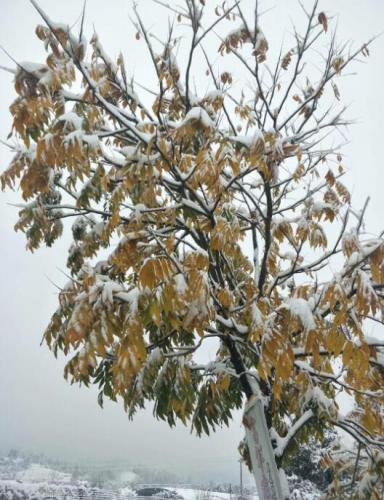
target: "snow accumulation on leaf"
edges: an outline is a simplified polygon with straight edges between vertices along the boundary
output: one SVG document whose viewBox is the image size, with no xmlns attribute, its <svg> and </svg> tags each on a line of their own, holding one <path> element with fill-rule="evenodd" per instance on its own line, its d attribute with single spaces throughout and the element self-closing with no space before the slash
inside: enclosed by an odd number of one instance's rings
<svg viewBox="0 0 384 500">
<path fill-rule="evenodd" d="M 127 292 L 125 291 L 119 291 L 114 295 L 118 298 L 124 301 L 129 303 L 130 309 L 131 314 L 134 315 L 137 313 L 138 309 L 138 304 L 140 296 L 140 292 L 139 288 L 133 288 Z"/>
<path fill-rule="evenodd" d="M 325 414 L 330 417 L 334 417 L 337 413 L 337 406 L 334 400 L 328 397 L 324 392 L 319 386 L 314 386 L 316 387 L 309 388 L 305 394 L 302 399 L 303 403 L 302 402 L 303 407 L 310 407 L 315 404 L 315 410 L 318 415 Z M 300 366 L 303 362 L 298 361 Z"/>
<path fill-rule="evenodd" d="M 24 61 L 19 63 L 18 62 L 19 69 L 24 71 L 39 80 L 44 77 L 46 76 L 47 72 L 49 72 L 49 68 L 44 64 L 36 63 L 34 62 Z"/>
<path fill-rule="evenodd" d="M 81 130 L 83 121 L 83 118 L 75 113 L 76 112 L 68 112 L 58 117 L 58 121 L 64 121 L 66 125 L 69 124 L 73 126 L 75 130 Z"/>
<path fill-rule="evenodd" d="M 314 330 L 316 327 L 316 323 L 312 311 L 310 304 L 307 300 L 300 298 L 290 298 L 284 302 L 283 307 L 289 310 L 292 315 L 298 317 L 306 330 Z"/>
<path fill-rule="evenodd" d="M 184 119 L 179 126 L 181 127 L 191 122 L 195 121 L 201 123 L 205 127 L 209 129 L 215 129 L 215 125 L 214 123 L 205 109 L 201 107 L 194 107 L 189 110 Z"/>
<path fill-rule="evenodd" d="M 232 141 L 236 142 L 250 149 L 250 148 L 254 146 L 260 141 L 264 142 L 264 137 L 262 132 L 258 129 L 256 129 L 252 135 L 243 135 L 229 136 L 228 138 Z"/>
</svg>

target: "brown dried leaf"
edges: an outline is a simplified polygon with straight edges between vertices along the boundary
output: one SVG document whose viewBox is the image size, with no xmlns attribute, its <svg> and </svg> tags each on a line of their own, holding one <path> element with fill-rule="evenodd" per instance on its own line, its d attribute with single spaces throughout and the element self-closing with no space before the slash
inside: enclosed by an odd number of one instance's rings
<svg viewBox="0 0 384 500">
<path fill-rule="evenodd" d="M 336 57 L 332 62 L 332 66 L 335 70 L 337 74 L 340 74 L 342 68 L 344 63 L 344 59 L 341 57 Z"/>
<path fill-rule="evenodd" d="M 284 70 L 287 70 L 292 58 L 292 52 L 291 50 L 283 57 L 282 62 L 282 64 L 281 65 Z"/>
<path fill-rule="evenodd" d="M 321 25 L 322 25 L 324 32 L 327 32 L 328 28 L 328 20 L 324 12 L 320 12 L 318 16 L 318 20 Z"/>
</svg>

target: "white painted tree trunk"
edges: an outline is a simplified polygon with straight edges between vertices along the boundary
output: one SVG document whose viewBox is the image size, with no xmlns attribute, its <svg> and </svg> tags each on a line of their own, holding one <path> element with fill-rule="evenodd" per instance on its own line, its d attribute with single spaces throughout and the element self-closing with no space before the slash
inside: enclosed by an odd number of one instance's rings
<svg viewBox="0 0 384 500">
<path fill-rule="evenodd" d="M 244 411 L 243 420 L 246 432 L 246 438 L 251 460 L 253 472 L 260 500 L 284 500 L 289 497 L 284 495 L 280 477 L 276 464 L 273 448 L 271 443 L 270 436 L 265 417 L 263 401 L 254 395 L 246 404 Z"/>
</svg>

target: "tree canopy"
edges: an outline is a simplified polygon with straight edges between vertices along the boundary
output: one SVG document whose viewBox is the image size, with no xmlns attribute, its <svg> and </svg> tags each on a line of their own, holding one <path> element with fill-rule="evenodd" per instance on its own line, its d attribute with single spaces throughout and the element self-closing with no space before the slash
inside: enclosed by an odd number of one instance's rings
<svg viewBox="0 0 384 500">
<path fill-rule="evenodd" d="M 262 399 L 277 466 L 282 468 L 301 441 L 313 437 L 321 444 L 326 429 L 335 427 L 349 434 L 358 445 L 350 451 L 352 472 L 345 481 L 345 459 L 329 453 L 323 462 L 334 470 L 333 494 L 376 498 L 383 484 L 384 340 L 366 336 L 367 325 L 383 323 L 384 289 L 384 239 L 370 235 L 364 224 L 365 205 L 361 211 L 352 207 L 350 194 L 341 179 L 345 173 L 340 130 L 347 122 L 338 83 L 347 66 L 359 57 L 369 55 L 369 43 L 354 47 L 338 42 L 330 20 L 315 1 L 310 11 L 303 7 L 304 31 L 294 30 L 290 46 L 279 51 L 281 40 L 271 40 L 262 32 L 263 16 L 255 0 L 252 20 L 239 2 L 215 5 L 205 0 L 185 0 L 178 6 L 155 1 L 170 12 L 168 36 L 161 41 L 146 26 L 137 6 L 132 6 L 133 44 L 145 43 L 154 77 L 152 82 L 139 82 L 129 75 L 122 53 L 114 60 L 107 55 L 96 32 L 87 45 L 83 15 L 78 35 L 69 26 L 55 22 L 32 0 L 45 23 L 35 29 L 48 54 L 44 63 L 17 63 L 15 75 L 16 98 L 10 108 L 14 123 L 7 143 L 15 155 L 1 177 L 2 189 L 19 187 L 24 200 L 15 229 L 24 231 L 31 251 L 43 244 L 51 246 L 71 221 L 72 238 L 67 261 L 70 279 L 59 295 L 59 305 L 46 330 L 44 339 L 56 355 L 61 350 L 69 357 L 64 374 L 71 382 L 99 384 L 99 401 L 121 399 L 130 417 L 148 401 L 154 401 L 154 415 L 174 425 L 177 419 L 191 424 L 198 434 L 229 423 L 233 411 L 254 395 Z M 353 399 L 353 410 L 345 416 L 338 406 L 340 392 Z M 215 351 L 214 361 L 199 363 L 195 356 L 207 346 Z"/>
</svg>

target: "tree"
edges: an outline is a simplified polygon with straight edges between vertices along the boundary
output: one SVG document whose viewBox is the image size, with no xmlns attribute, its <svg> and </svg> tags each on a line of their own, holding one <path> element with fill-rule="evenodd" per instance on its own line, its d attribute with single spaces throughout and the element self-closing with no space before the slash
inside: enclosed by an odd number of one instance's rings
<svg viewBox="0 0 384 500">
<path fill-rule="evenodd" d="M 311 10 L 302 10 L 307 22 L 302 35 L 295 29 L 291 49 L 281 51 L 272 67 L 266 63 L 272 48 L 261 28 L 263 21 L 256 0 L 251 15 L 237 2 L 213 7 L 203 0 L 186 0 L 179 6 L 154 0 L 172 15 L 166 40 L 159 40 L 146 26 L 135 4 L 131 13 L 138 43 L 145 43 L 154 72 L 153 85 L 129 78 L 122 54 L 113 62 L 94 33 L 88 52 L 84 31 L 84 12 L 78 36 L 66 25 L 56 23 L 32 0 L 45 23 L 35 30 L 49 54 L 44 64 L 18 63 L 14 74 L 17 97 L 10 108 L 13 118 L 13 159 L 1 178 L 3 188 L 19 186 L 25 201 L 15 228 L 26 233 L 28 248 L 33 251 L 41 244 L 51 245 L 61 236 L 65 221 L 74 220 L 67 264 L 71 279 L 61 291 L 58 306 L 45 333 L 46 342 L 56 355 L 59 350 L 70 356 L 64 375 L 73 382 L 99 384 L 99 401 L 121 398 L 130 417 L 148 401 L 154 401 L 154 415 L 174 425 L 177 419 L 190 423 L 199 435 L 229 422 L 233 411 L 245 406 L 246 445 L 241 448 L 251 461 L 261 499 L 287 497 L 281 472 L 299 442 L 311 436 L 321 445 L 326 429 L 337 428 L 351 435 L 368 460 L 355 460 L 371 496 L 382 488 L 384 342 L 364 335 L 367 325 L 383 322 L 384 241 L 367 233 L 363 222 L 366 205 L 359 211 L 352 209 L 349 192 L 340 180 L 345 173 L 341 148 L 332 141 L 341 128 L 347 124 L 337 82 L 353 60 L 369 54 L 369 42 L 354 50 L 347 44 L 338 44 L 329 19 L 315 1 Z M 215 346 L 216 360 L 207 364 L 197 363 L 194 355 L 206 344 Z M 336 397 L 342 392 L 348 394 L 356 406 L 348 417 L 341 416 Z M 217 62 L 206 47 L 210 37 L 223 57 Z"/>
<path fill-rule="evenodd" d="M 340 439 L 334 431 L 332 432 L 326 432 L 320 449 L 316 440 L 310 437 L 307 443 L 300 443 L 300 448 L 291 458 L 285 469 L 289 482 L 299 489 L 303 482 L 307 484 L 310 490 L 317 489 L 325 493 L 332 480 L 332 471 L 326 467 L 326 461 L 323 459 L 335 448 L 340 449 Z"/>
</svg>

